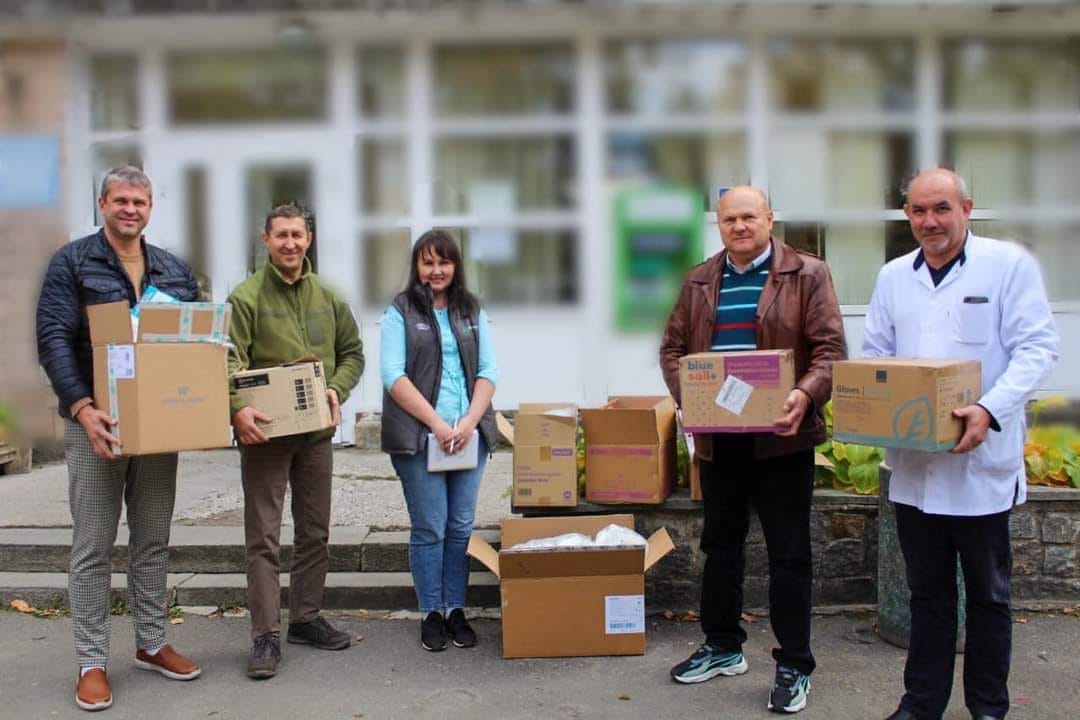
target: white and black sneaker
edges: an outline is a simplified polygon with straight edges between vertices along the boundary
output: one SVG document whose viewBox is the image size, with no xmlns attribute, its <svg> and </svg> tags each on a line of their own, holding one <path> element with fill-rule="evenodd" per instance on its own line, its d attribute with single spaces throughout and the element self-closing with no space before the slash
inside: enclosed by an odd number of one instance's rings
<svg viewBox="0 0 1080 720">
<path fill-rule="evenodd" d="M 796 669 L 782 664 L 778 664 L 774 684 L 771 690 L 768 703 L 768 709 L 775 712 L 796 713 L 805 708 L 811 685 L 809 676 L 802 673 Z"/>
<path fill-rule="evenodd" d="M 460 648 L 467 648 L 474 647 L 477 643 L 477 637 L 475 632 L 470 626 L 462 609 L 458 608 L 451 611 L 446 621 L 446 626 L 454 646 Z"/>
<path fill-rule="evenodd" d="M 448 642 L 448 634 L 445 620 L 439 611 L 433 609 L 423 620 L 421 626 L 421 645 L 426 650 L 435 652 L 445 650 Z"/>
</svg>

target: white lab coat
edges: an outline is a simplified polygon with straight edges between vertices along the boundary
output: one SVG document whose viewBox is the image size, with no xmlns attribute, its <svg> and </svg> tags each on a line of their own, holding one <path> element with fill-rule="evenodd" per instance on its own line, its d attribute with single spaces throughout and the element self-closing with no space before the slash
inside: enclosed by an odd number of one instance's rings
<svg viewBox="0 0 1080 720">
<path fill-rule="evenodd" d="M 999 513 L 1027 499 L 1023 451 L 1026 433 L 1025 404 L 1049 374 L 1058 356 L 1059 340 L 1037 262 L 1022 246 L 968 234 L 963 264 L 958 262 L 935 289 L 926 262 L 913 269 L 918 250 L 887 263 L 879 272 L 865 324 L 863 355 L 981 360 L 983 393 L 979 401 L 999 423 L 1002 431 L 989 430 L 985 441 L 969 453 L 958 454 L 889 449 L 888 462 L 893 469 L 889 500 L 919 508 L 926 513 L 965 516 Z M 986 302 L 963 302 L 967 298 Z"/>
</svg>

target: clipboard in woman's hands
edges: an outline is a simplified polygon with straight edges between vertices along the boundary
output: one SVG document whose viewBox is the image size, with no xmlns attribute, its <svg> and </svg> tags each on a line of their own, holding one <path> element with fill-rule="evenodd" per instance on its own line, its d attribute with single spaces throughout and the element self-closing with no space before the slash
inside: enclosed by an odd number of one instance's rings
<svg viewBox="0 0 1080 720">
<path fill-rule="evenodd" d="M 433 433 L 428 433 L 427 468 L 429 472 L 441 472 L 471 469 L 475 468 L 478 463 L 479 434 L 477 429 L 474 429 L 463 449 L 453 454 L 446 453 Z"/>
</svg>

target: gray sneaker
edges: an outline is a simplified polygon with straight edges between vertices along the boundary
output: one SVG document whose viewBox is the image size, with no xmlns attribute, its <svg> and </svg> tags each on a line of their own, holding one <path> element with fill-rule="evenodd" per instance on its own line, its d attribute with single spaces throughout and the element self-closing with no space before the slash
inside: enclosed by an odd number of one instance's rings
<svg viewBox="0 0 1080 720">
<path fill-rule="evenodd" d="M 247 672 L 248 676 L 253 679 L 266 679 L 275 676 L 277 672 L 277 667 L 281 658 L 280 641 L 277 636 L 271 633 L 267 633 L 255 639 L 249 656 Z"/>
</svg>

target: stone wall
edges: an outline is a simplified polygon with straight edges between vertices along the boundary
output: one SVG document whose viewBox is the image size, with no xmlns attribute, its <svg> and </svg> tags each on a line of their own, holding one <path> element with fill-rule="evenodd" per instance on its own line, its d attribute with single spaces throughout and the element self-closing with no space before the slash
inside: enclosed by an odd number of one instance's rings
<svg viewBox="0 0 1080 720">
<path fill-rule="evenodd" d="M 1018 605 L 1051 602 L 1080 602 L 1080 490 L 1030 487 L 1029 502 L 1013 511 L 1010 523 L 1014 550 L 1013 596 Z M 810 523 L 814 564 L 814 604 L 821 606 L 877 603 L 878 498 L 857 496 L 835 490 L 817 490 Z M 696 610 L 699 605 L 699 583 L 704 558 L 699 548 L 702 521 L 700 504 L 677 495 L 655 510 L 636 513 L 639 533 L 648 534 L 660 527 L 666 527 L 678 547 L 647 576 L 647 595 L 653 609 Z M 747 542 L 745 601 L 746 607 L 767 607 L 767 557 L 761 528 L 754 516 Z"/>
</svg>

